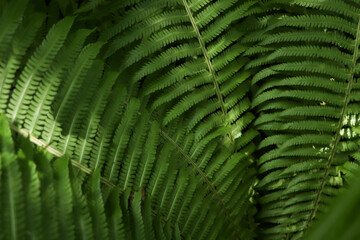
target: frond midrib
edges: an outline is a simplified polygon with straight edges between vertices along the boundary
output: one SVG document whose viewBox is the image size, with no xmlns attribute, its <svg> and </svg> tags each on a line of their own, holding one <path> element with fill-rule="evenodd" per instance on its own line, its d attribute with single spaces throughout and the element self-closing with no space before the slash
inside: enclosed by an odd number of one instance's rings
<svg viewBox="0 0 360 240">
<path fill-rule="evenodd" d="M 316 197 L 314 202 L 314 206 L 311 210 L 309 217 L 306 222 L 304 232 L 307 230 L 317 211 L 322 193 L 328 176 L 329 170 L 334 159 L 337 147 L 341 136 L 340 132 L 343 125 L 343 120 L 345 116 L 350 98 L 354 76 L 356 70 L 356 66 L 358 55 L 359 44 L 360 38 L 360 15 L 358 22 L 355 42 L 351 68 L 350 69 L 350 74 L 346 91 L 344 100 L 344 104 L 341 111 L 340 117 L 334 138 L 331 148 L 330 155 L 327 163 L 327 167 L 325 168 L 324 175 L 321 181 L 320 186 L 317 192 Z"/>
<path fill-rule="evenodd" d="M 194 168 L 200 175 L 203 180 L 204 180 L 211 191 L 218 200 L 221 205 L 222 206 L 228 221 L 231 225 L 235 232 L 237 232 L 237 236 L 241 235 L 234 223 L 234 222 L 223 200 L 223 199 L 217 191 L 206 175 L 200 168 L 192 159 L 175 141 L 165 132 L 161 130 L 161 135 L 175 147 Z"/>
<path fill-rule="evenodd" d="M 217 81 L 215 72 L 212 64 L 209 57 L 208 53 L 204 44 L 204 41 L 198 28 L 189 6 L 187 2 L 187 0 L 182 0 L 188 16 L 198 40 L 199 43 L 205 60 L 210 74 L 211 74 L 212 81 L 215 88 L 216 94 L 219 101 L 222 113 L 225 115 L 227 112 L 221 91 L 219 85 Z"/>
<path fill-rule="evenodd" d="M 65 156 L 65 155 L 54 148 L 45 143 L 39 139 L 35 137 L 26 131 L 21 129 L 9 122 L 10 128 L 14 131 L 26 138 L 30 138 L 28 139 L 37 146 L 42 147 L 48 152 L 59 158 Z M 78 169 L 87 174 L 92 174 L 93 172 L 92 170 L 78 162 L 72 159 L 71 160 L 71 164 Z M 101 181 L 107 186 L 111 188 L 118 188 L 117 186 L 110 181 L 105 178 L 101 177 Z M 121 193 L 124 190 L 120 189 L 119 189 Z"/>
</svg>

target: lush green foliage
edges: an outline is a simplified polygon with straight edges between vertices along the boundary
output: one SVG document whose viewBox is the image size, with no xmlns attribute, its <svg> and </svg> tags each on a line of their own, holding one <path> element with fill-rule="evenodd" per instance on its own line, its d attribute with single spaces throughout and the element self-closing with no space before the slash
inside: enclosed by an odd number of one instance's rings
<svg viewBox="0 0 360 240">
<path fill-rule="evenodd" d="M 332 204 L 330 211 L 322 216 L 319 217 L 319 222 L 315 223 L 314 227 L 310 229 L 305 239 L 311 240 L 324 239 L 332 240 L 343 239 L 345 240 L 356 239 L 360 236 L 360 231 L 359 226 L 360 222 L 359 211 L 360 189 L 359 187 L 360 181 L 360 172 L 356 171 L 358 176 L 349 189 L 346 189 L 345 193 L 341 194 Z"/>
<path fill-rule="evenodd" d="M 155 239 L 181 239 L 177 225 L 174 231 L 170 231 L 170 225 L 163 226 L 159 216 L 152 217 L 149 198 L 145 199 L 141 192 L 132 193 L 128 191 L 120 194 L 119 188 L 108 189 L 103 195 L 100 188 L 100 172 L 98 171 L 89 176 L 70 165 L 66 157 L 53 160 L 54 157 L 42 149 L 35 149 L 28 139 L 18 137 L 17 144 L 19 148 L 15 150 L 7 120 L 1 115 L 0 121 L 1 177 L 1 200 L 2 212 L 0 220 L 0 239 Z"/>
<path fill-rule="evenodd" d="M 4 173 L 1 178 L 2 196 L 11 197 L 3 203 L 13 220 L 19 218 L 18 224 L 10 221 L 11 239 L 22 239 L 19 234 L 44 237 L 39 223 L 52 214 L 52 238 L 121 238 L 139 238 L 244 239 L 301 239 L 321 211 L 325 212 L 336 194 L 351 181 L 359 162 L 360 84 L 356 81 L 359 75 L 358 53 L 360 36 L 360 0 L 263 0 L 124 0 L 118 1 L 96 0 L 0 0 L 0 112 L 4 112 L 13 130 L 45 149 L 39 152 L 27 144 L 19 144 L 19 150 L 13 150 L 8 130 L 3 126 L 1 168 Z M 52 164 L 44 152 L 60 158 Z M 39 221 L 25 224 L 31 214 Z M 19 208 L 11 208 L 15 202 L 19 202 Z M 47 209 L 37 206 L 44 201 Z M 44 186 L 54 189 L 48 194 Z M 34 209 L 30 208 L 32 200 L 36 202 Z M 59 206 L 65 210 L 56 213 Z"/>
</svg>

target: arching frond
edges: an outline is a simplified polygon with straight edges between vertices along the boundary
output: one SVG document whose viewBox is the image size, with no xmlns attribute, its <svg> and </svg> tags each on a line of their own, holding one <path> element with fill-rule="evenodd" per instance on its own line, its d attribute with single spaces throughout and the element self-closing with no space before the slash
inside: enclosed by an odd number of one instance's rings
<svg viewBox="0 0 360 240">
<path fill-rule="evenodd" d="M 133 0 L 115 1 L 103 0 L 51 1 L 0 0 L 0 112 L 7 116 L 0 119 L 0 184 L 1 205 L 5 212 L 0 217 L 0 239 L 222 239 L 302 239 L 320 212 L 325 212 L 336 195 L 351 184 L 360 165 L 359 145 L 360 86 L 357 82 L 360 72 L 358 57 L 360 33 L 359 2 L 354 0 L 290 0 L 245 1 L 233 0 Z M 7 125 L 8 120 L 13 131 L 30 139 L 38 148 L 18 136 L 14 145 Z"/>
<path fill-rule="evenodd" d="M 257 46 L 248 50 L 246 55 L 255 58 L 246 67 L 250 69 L 261 69 L 253 76 L 252 83 L 256 87 L 252 104 L 258 116 L 254 124 L 265 136 L 259 146 L 259 172 L 262 176 L 257 187 L 261 196 L 259 200 L 262 206 L 258 216 L 262 226 L 263 239 L 300 239 L 311 224 L 317 213 L 325 211 L 329 197 L 337 195 L 337 189 L 343 186 L 343 179 L 340 173 L 341 165 L 351 161 L 348 154 L 357 151 L 357 143 L 350 147 L 351 142 L 345 139 L 343 126 L 349 113 L 348 104 L 357 101 L 352 97 L 358 57 L 359 33 L 359 20 L 355 3 L 335 1 L 316 2 L 312 1 L 291 1 L 294 11 L 290 10 L 280 16 L 275 14 L 269 16 L 264 37 L 258 40 L 263 50 L 256 50 Z M 270 4 L 288 4 L 284 1 L 274 1 Z M 297 12 L 295 5 L 306 7 Z"/>
<path fill-rule="evenodd" d="M 75 168 L 69 165 L 68 159 L 64 157 L 55 159 L 41 149 L 37 149 L 26 139 L 18 139 L 22 143 L 14 146 L 9 126 L 6 118 L 1 114 L 0 121 L 1 138 L 0 145 L 1 152 L 0 171 L 0 191 L 3 196 L 8 196 L 1 199 L 1 203 L 4 208 L 0 219 L 1 223 L 0 230 L 2 238 L 4 233 L 8 239 L 34 238 L 39 239 L 57 239 L 65 237 L 69 239 L 113 239 L 138 237 L 138 239 L 153 239 L 153 235 L 145 235 L 145 228 L 147 233 L 158 231 L 160 239 L 172 239 L 172 236 L 168 237 L 163 233 L 167 230 L 159 215 L 155 217 L 149 206 L 150 199 L 143 199 L 141 191 L 133 193 L 128 192 L 120 194 L 118 188 L 109 189 L 110 193 L 106 195 L 101 192 L 100 183 L 100 172 L 96 171 L 90 177 L 81 173 L 83 181 L 75 177 Z M 135 225 L 127 225 L 127 232 L 123 225 L 130 222 Z M 180 239 L 180 232 L 174 232 L 175 236 Z M 18 148 L 17 152 L 14 147 Z"/>
</svg>

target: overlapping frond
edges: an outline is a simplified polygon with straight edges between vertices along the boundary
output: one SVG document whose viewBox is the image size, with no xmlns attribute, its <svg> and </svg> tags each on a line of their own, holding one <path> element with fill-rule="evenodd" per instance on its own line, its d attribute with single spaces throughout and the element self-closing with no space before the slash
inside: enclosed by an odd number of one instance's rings
<svg viewBox="0 0 360 240">
<path fill-rule="evenodd" d="M 251 72 L 244 69 L 248 59 L 241 56 L 246 49 L 237 43 L 244 33 L 237 30 L 236 25 L 242 21 L 256 1 L 216 1 L 126 1 L 122 2 L 100 1 L 84 2 L 76 11 L 76 5 L 69 3 L 56 3 L 62 15 L 70 15 L 57 22 L 52 26 L 41 44 L 34 43 L 31 47 L 34 51 L 26 55 L 16 55 L 17 62 L 25 65 L 24 69 L 14 68 L 12 78 L 6 81 L 5 102 L 3 109 L 14 126 L 23 133 L 30 135 L 37 144 L 44 146 L 57 155 L 70 157 L 74 164 L 87 172 L 96 171 L 109 183 L 119 186 L 122 190 L 136 192 L 144 188 L 144 195 L 151 197 L 150 208 L 169 223 L 176 233 L 199 239 L 232 238 L 251 239 L 253 235 L 253 216 L 255 209 L 250 199 L 254 193 L 251 189 L 256 180 L 252 154 L 256 147 L 251 141 L 259 134 L 248 127 L 255 117 L 249 112 L 251 103 L 248 97 Z M 93 233 L 71 230 L 85 220 L 85 215 L 72 220 L 70 212 L 65 206 L 61 218 L 68 219 L 61 228 L 69 228 L 69 232 L 62 232 L 64 239 L 79 234 L 112 235 L 111 231 L 100 233 L 104 220 L 98 217 L 99 227 Z M 61 194 L 64 198 L 72 192 L 69 183 Z M 108 25 L 110 13 L 114 18 L 114 24 Z M 90 16 L 99 19 L 99 23 L 94 23 Z M 94 209 L 102 203 L 92 203 Z M 81 202 L 81 195 L 73 197 Z M 142 238 L 142 231 L 134 237 Z M 215 221 L 223 217 L 224 222 Z M 71 17 L 72 9 L 76 15 Z"/>
<path fill-rule="evenodd" d="M 266 19 L 259 19 L 264 28 L 258 32 L 263 37 L 248 36 L 242 40 L 248 45 L 257 40 L 257 45 L 248 49 L 244 55 L 254 58 L 246 67 L 250 69 L 258 69 L 251 82 L 255 87 L 252 104 L 258 117 L 253 125 L 265 135 L 258 148 L 259 157 L 258 162 L 261 179 L 257 187 L 260 195 L 259 200 L 261 207 L 258 217 L 264 239 L 300 239 L 318 212 L 325 211 L 331 197 L 337 193 L 337 189 L 344 185 L 340 166 L 347 165 L 354 161 L 348 155 L 359 150 L 355 136 L 346 137 L 344 133 L 348 128 L 345 124 L 351 116 L 357 117 L 350 106 L 357 104 L 358 85 L 355 81 L 358 75 L 357 68 L 358 64 L 359 28 L 358 5 L 353 1 L 268 1 L 267 4 L 289 7 L 286 13 L 269 15 Z"/>
<path fill-rule="evenodd" d="M 13 130 L 28 137 L 33 142 L 59 158 L 54 161 L 42 151 L 35 150 L 26 140 L 14 147 L 4 120 L 0 121 L 5 131 L 0 131 L 1 181 L 1 202 L 6 211 L 0 225 L 10 226 L 0 232 L 15 239 L 24 237 L 42 239 L 121 239 L 254 239 L 258 233 L 261 239 L 300 239 L 320 212 L 325 212 L 333 196 L 352 181 L 360 163 L 359 146 L 359 107 L 360 95 L 358 54 L 360 34 L 359 2 L 355 0 L 290 0 L 243 1 L 237 0 L 137 0 L 111 1 L 105 0 L 53 1 L 0 0 L 0 86 L 0 112 L 4 112 Z"/>
<path fill-rule="evenodd" d="M 37 149 L 25 138 L 18 139 L 19 143 L 14 146 L 7 120 L 2 114 L 0 120 L 1 139 L 0 144 L 1 151 L 0 160 L 0 181 L 1 203 L 3 210 L 1 216 L 0 239 L 64 239 L 154 239 L 156 232 L 156 239 L 181 239 L 180 232 L 175 230 L 171 236 L 164 234 L 170 230 L 163 222 L 160 216 L 154 216 L 149 206 L 150 198 L 144 199 L 141 191 L 133 193 L 129 191 L 120 194 L 118 188 L 110 189 L 108 194 L 102 194 L 100 186 L 100 171 L 96 172 L 90 176 L 83 174 L 82 178 L 76 177 L 76 169 L 70 165 L 66 157 L 56 159 L 41 149 Z M 130 222 L 134 224 L 125 225 Z"/>
<path fill-rule="evenodd" d="M 186 116 L 188 120 L 188 131 L 196 131 L 196 127 L 201 124 L 201 120 L 208 119 L 207 126 L 212 125 L 209 131 L 220 125 L 235 125 L 237 120 L 242 119 L 240 114 L 230 114 L 239 107 L 249 104 L 245 95 L 249 86 L 249 74 L 242 69 L 247 60 L 240 56 L 245 49 L 235 42 L 243 35 L 233 26 L 245 17 L 248 10 L 256 1 L 241 2 L 237 1 L 204 2 L 206 3 L 181 1 L 158 1 L 154 5 L 153 1 L 144 1 L 135 4 L 133 9 L 120 18 L 119 22 L 102 32 L 101 39 L 110 40 L 105 56 L 112 58 L 124 54 L 123 49 L 131 44 L 134 45 L 134 49 L 130 51 L 125 60 L 118 63 L 122 68 L 129 68 L 137 71 L 130 77 L 133 83 L 141 81 L 144 86 L 140 91 L 146 96 L 151 96 L 150 109 L 155 110 L 163 106 L 169 108 L 161 124 L 166 125 L 179 117 Z M 235 95 L 239 97 L 237 101 L 233 100 Z M 197 110 L 204 109 L 200 115 Z M 228 132 L 230 137 L 235 133 Z M 161 11 L 160 15 L 155 13 Z M 137 41 L 143 38 L 141 42 Z"/>
<path fill-rule="evenodd" d="M 331 207 L 328 213 L 322 215 L 316 223 L 316 227 L 311 229 L 305 237 L 304 239 L 314 240 L 317 239 L 340 239 L 345 237 L 351 239 L 356 239 L 360 233 L 357 227 L 359 222 L 359 216 L 356 214 L 358 206 L 357 203 L 360 197 L 359 178 L 359 172 L 357 169 L 355 179 L 350 180 L 352 186 L 345 190 L 343 194 L 339 196 L 331 203 Z"/>
</svg>

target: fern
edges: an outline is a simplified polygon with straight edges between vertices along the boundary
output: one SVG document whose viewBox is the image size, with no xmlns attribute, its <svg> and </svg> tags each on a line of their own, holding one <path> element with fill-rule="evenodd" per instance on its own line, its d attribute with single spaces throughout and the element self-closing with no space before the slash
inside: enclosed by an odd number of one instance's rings
<svg viewBox="0 0 360 240">
<path fill-rule="evenodd" d="M 281 0 L 256 1 L 220 0 L 135 0 L 113 1 L 102 0 L 56 1 L 0 0 L 0 109 L 7 117 L 1 120 L 1 192 L 4 197 L 1 201 L 6 212 L 2 218 L 0 237 L 50 239 L 100 239 L 302 239 L 320 212 L 326 212 L 334 196 L 350 185 L 359 165 L 359 86 L 358 82 L 359 4 L 356 0 L 339 1 Z M 7 121 L 13 131 L 30 139 L 37 147 L 19 137 L 12 143 Z"/>
<path fill-rule="evenodd" d="M 11 120 L 13 121 L 17 120 L 17 116 L 19 113 L 23 116 L 27 109 L 27 103 L 31 98 L 34 93 L 36 88 L 39 84 L 39 75 L 47 69 L 57 53 L 62 46 L 72 24 L 73 19 L 69 18 L 65 18 L 51 29 L 48 34 L 46 39 L 44 41 L 34 53 L 25 65 L 29 68 L 25 68 L 19 78 L 16 89 L 13 93 L 9 103 L 8 113 L 11 115 Z"/>
<path fill-rule="evenodd" d="M 339 177 L 339 170 L 335 168 L 350 159 L 339 151 L 339 144 L 344 118 L 350 113 L 347 107 L 351 97 L 357 60 L 359 30 L 354 23 L 359 21 L 353 4 L 334 1 L 323 2 L 293 1 L 292 4 L 308 7 L 309 12 L 289 13 L 282 16 L 270 15 L 265 36 L 259 43 L 266 51 L 248 64 L 248 68 L 263 67 L 253 78 L 253 84 L 260 86 L 254 94 L 253 105 L 261 116 L 256 119 L 255 126 L 269 137 L 260 143 L 262 148 L 258 163 L 262 178 L 258 185 L 261 196 L 259 200 L 263 205 L 259 216 L 266 239 L 277 239 L 284 238 L 299 239 L 308 228 L 318 211 L 324 211 L 328 197 L 337 193 L 336 189 L 344 185 Z M 347 44 L 339 46 L 339 42 L 331 41 L 330 34 L 342 34 L 342 41 Z M 248 50 L 247 55 L 253 55 L 258 52 Z M 287 216 L 292 221 L 284 221 Z M 311 9 L 318 9 L 315 14 Z M 336 7 L 343 4 L 344 8 Z M 322 27 L 326 31 L 319 31 Z"/>
<path fill-rule="evenodd" d="M 357 216 L 353 215 L 354 211 L 358 206 L 352 205 L 357 202 L 359 198 L 358 177 L 351 181 L 353 184 L 351 188 L 347 190 L 344 194 L 338 197 L 331 205 L 330 212 L 321 216 L 321 221 L 316 223 L 316 228 L 311 229 L 306 236 L 305 239 L 317 239 L 322 238 L 335 239 L 343 237 L 346 237 L 350 239 L 356 239 L 359 233 L 358 229 L 355 227 L 359 221 Z M 333 221 L 334 219 L 339 220 L 342 226 L 334 225 Z"/>
<path fill-rule="evenodd" d="M 96 171 L 91 176 L 82 174 L 82 180 L 75 177 L 75 168 L 69 165 L 68 159 L 64 157 L 55 159 L 42 149 L 36 149 L 26 138 L 18 138 L 19 144 L 14 145 L 8 123 L 3 114 L 0 119 L 1 127 L 1 194 L 8 197 L 0 199 L 4 209 L 1 219 L 1 239 L 23 239 L 27 238 L 48 239 L 58 239 L 64 237 L 68 239 L 117 239 L 121 236 L 127 238 L 139 234 L 138 230 L 147 228 L 149 232 L 154 232 L 155 227 L 162 233 L 163 239 L 170 239 L 163 236 L 166 227 L 157 217 L 153 216 L 149 207 L 144 208 L 143 202 L 147 207 L 150 199 L 141 199 L 141 192 L 134 193 L 134 199 L 126 193 L 120 195 L 118 189 L 110 189 L 108 196 L 102 195 L 100 187 L 100 172 Z M 125 232 L 124 225 L 128 220 L 137 223 L 129 232 Z M 119 196 L 124 202 L 129 200 L 131 204 L 122 206 L 119 201 Z M 143 235 L 142 239 L 152 239 L 151 235 Z M 177 237 L 180 237 L 178 232 Z"/>
<path fill-rule="evenodd" d="M 227 145 L 234 145 L 232 134 L 237 134 L 249 125 L 249 121 L 234 132 L 230 126 L 216 132 L 216 126 L 234 124 L 237 120 L 242 122 L 241 115 L 244 110 L 234 114 L 225 121 L 226 117 L 215 118 L 210 128 L 198 135 L 197 141 L 201 147 L 191 150 L 192 140 L 185 137 L 183 130 L 175 131 L 173 123 L 181 119 L 189 109 L 199 108 L 198 103 L 217 96 L 211 111 L 203 113 L 187 131 L 192 131 L 199 122 L 213 112 L 217 115 L 218 110 L 225 116 L 227 112 L 223 98 L 241 87 L 240 82 L 249 81 L 249 74 L 243 74 L 239 83 L 232 84 L 230 80 L 236 77 L 236 72 L 240 69 L 235 64 L 243 50 L 233 51 L 233 43 L 239 36 L 230 24 L 238 18 L 230 10 L 229 17 L 212 26 L 213 19 L 220 17 L 219 12 L 229 10 L 232 5 L 245 12 L 253 3 L 240 4 L 235 1 L 230 3 L 209 4 L 206 11 L 198 15 L 197 19 L 204 19 L 201 23 L 194 23 L 196 18 L 187 2 L 169 4 L 182 7 L 182 21 L 173 21 L 171 11 L 163 16 L 168 18 L 161 24 L 153 22 L 155 28 L 151 28 L 154 33 L 147 41 L 123 53 L 128 55 L 127 61 L 118 65 L 123 69 L 137 69 L 133 74 L 128 70 L 119 74 L 119 79 L 129 76 L 133 79 L 122 87 L 129 89 L 124 101 L 131 99 L 125 106 L 121 102 L 111 104 L 108 97 L 110 93 L 116 96 L 118 80 L 113 77 L 107 77 L 110 70 L 99 68 L 100 61 L 96 61 L 94 67 L 90 68 L 101 46 L 105 45 L 105 59 L 112 61 L 114 53 L 108 54 L 113 45 L 99 42 L 87 44 L 79 53 L 79 48 L 86 44 L 85 37 L 92 32 L 79 29 L 77 35 L 70 35 L 56 57 L 54 63 L 43 67 L 51 69 L 47 74 L 55 79 L 48 83 L 41 79 L 28 83 L 37 86 L 43 86 L 36 93 L 37 97 L 30 104 L 34 110 L 22 126 L 32 135 L 36 136 L 43 145 L 50 145 L 59 156 L 66 155 L 78 161 L 78 166 L 83 165 L 102 169 L 103 177 L 125 189 L 142 187 L 146 188 L 156 174 L 152 169 L 162 169 L 162 173 L 175 180 L 179 173 L 178 165 L 185 167 L 188 163 L 196 171 L 181 171 L 179 182 L 180 188 L 176 187 L 175 182 L 169 185 L 165 181 L 155 182 L 160 185 L 156 193 L 152 191 L 154 199 L 163 198 L 157 210 L 173 223 L 180 210 L 179 203 L 184 200 L 188 203 L 195 198 L 193 189 L 187 200 L 178 197 L 172 198 L 172 194 L 179 194 L 195 184 L 188 184 L 186 178 L 195 181 L 203 180 L 208 189 L 204 194 L 202 199 L 196 200 L 201 204 L 208 194 L 214 195 L 212 201 L 205 201 L 208 205 L 215 201 L 220 208 L 226 207 L 223 198 L 230 202 L 235 191 L 229 189 L 229 184 L 239 177 L 238 173 L 229 175 L 237 165 L 237 161 L 230 165 L 218 164 L 214 161 L 202 162 L 202 171 L 195 162 L 204 155 L 214 155 L 213 149 L 210 154 L 203 151 L 208 144 L 212 144 L 227 135 L 229 139 Z M 149 65 L 147 69 L 157 69 L 149 71 L 137 64 L 142 62 L 163 47 L 184 39 L 182 35 L 174 38 L 174 32 L 187 30 L 193 41 L 191 46 L 199 48 L 198 57 L 199 70 L 207 75 L 207 81 L 196 85 L 203 85 L 208 91 L 196 91 L 194 95 L 187 96 L 180 93 L 179 97 L 193 99 L 190 107 L 182 104 L 170 111 L 164 119 L 155 117 L 156 112 L 166 108 L 162 102 L 149 113 L 143 109 L 148 99 L 156 99 L 156 92 L 136 93 L 136 86 L 142 75 L 149 77 L 184 59 L 176 57 L 171 64 L 164 63 L 166 54 L 156 60 L 158 67 Z M 214 47 L 210 45 L 208 50 L 200 30 L 208 26 L 226 28 L 230 38 L 226 45 L 229 49 L 220 55 L 224 48 L 219 48 L 221 40 L 216 40 Z M 143 162 L 141 151 L 145 145 L 145 138 L 148 132 L 147 126 L 155 121 L 164 122 L 164 126 L 157 127 L 158 134 L 152 131 L 152 135 L 161 134 L 163 141 L 156 140 L 149 148 L 153 149 L 149 159 Z M 124 22 L 120 16 L 117 31 L 136 31 L 136 27 L 128 28 L 128 24 L 136 24 L 151 23 L 153 19 L 144 19 L 130 20 L 134 16 L 129 13 Z M 161 166 L 165 163 L 162 158 L 174 156 L 179 163 L 172 163 L 170 168 Z M 237 229 L 228 209 L 217 213 L 225 215 L 232 228 Z M 198 220 L 198 228 L 205 223 L 209 207 L 201 210 L 203 217 Z M 185 51 L 182 47 L 169 46 L 169 54 L 180 56 L 178 51 Z M 172 146 L 168 155 L 161 155 L 160 150 L 168 145 Z M 133 11 L 142 11 L 147 3 L 139 3 Z M 115 32 L 109 37 L 100 34 L 100 40 L 108 40 L 119 33 Z M 67 65 L 69 70 L 63 72 L 64 67 L 63 62 L 72 62 L 75 66 Z M 185 75 L 194 76 L 193 70 L 183 68 Z M 220 197 L 211 181 L 215 182 L 222 191 Z M 234 101 L 228 104 L 229 109 L 234 107 L 241 102 Z M 113 113 L 105 111 L 105 106 L 113 106 Z M 196 216 L 187 213 L 188 208 L 183 206 L 184 216 Z M 205 172 L 207 164 L 211 165 L 209 177 Z M 158 4 L 154 10 L 158 11 L 167 4 Z M 105 7 L 108 3 L 105 2 L 95 5 L 100 8 Z M 192 24 L 190 27 L 175 25 L 178 23 Z M 105 91 L 93 92 L 98 85 Z M 191 176 L 195 174 L 203 176 L 196 180 Z M 20 106 L 17 95 L 13 95 L 14 100 Z M 179 223 L 179 232 L 185 231 L 181 226 L 186 226 Z M 130 40 L 124 40 L 124 46 L 130 45 Z M 170 99 L 166 102 L 176 101 L 169 92 Z M 87 91 L 81 91 L 80 86 L 87 86 Z M 77 58 L 70 57 L 70 51 L 75 55 L 79 54 Z M 243 102 L 250 106 L 250 102 L 245 98 Z M 220 63 L 218 65 L 215 58 L 218 54 Z M 224 83 L 222 94 L 219 83 Z M 208 230 L 200 234 L 205 238 Z M 245 147 L 251 139 L 240 146 Z M 105 83 L 96 83 L 99 78 Z M 229 157 L 233 148 L 229 146 Z M 121 9 L 128 4 L 117 6 Z M 163 43 L 155 43 L 162 38 Z M 201 184 L 196 187 L 197 191 L 201 188 Z M 63 5 L 61 11 L 67 11 Z M 144 81 L 145 85 L 153 81 Z M 77 104 L 71 104 L 76 98 Z M 111 67 L 118 67 L 114 62 Z M 10 107 L 9 115 L 13 114 Z M 85 11 L 85 6 L 79 13 Z M 184 55 L 185 59 L 191 56 Z M 208 227 L 217 222 L 212 222 Z"/>
</svg>

